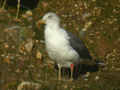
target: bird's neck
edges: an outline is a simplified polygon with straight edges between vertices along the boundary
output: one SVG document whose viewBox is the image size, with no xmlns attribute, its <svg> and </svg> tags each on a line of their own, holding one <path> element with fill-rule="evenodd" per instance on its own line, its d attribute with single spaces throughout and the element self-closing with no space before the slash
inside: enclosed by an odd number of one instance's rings
<svg viewBox="0 0 120 90">
<path fill-rule="evenodd" d="M 45 27 L 45 32 L 44 30 L 45 35 L 45 39 L 48 40 L 51 38 L 53 38 L 59 35 L 59 31 L 60 27 L 59 24 L 55 24 L 49 23 L 51 24 L 47 24 Z"/>
<path fill-rule="evenodd" d="M 48 29 L 48 28 L 52 30 L 53 32 L 53 30 L 57 30 L 60 26 L 59 23 L 50 23 L 46 25 L 46 29 Z"/>
</svg>

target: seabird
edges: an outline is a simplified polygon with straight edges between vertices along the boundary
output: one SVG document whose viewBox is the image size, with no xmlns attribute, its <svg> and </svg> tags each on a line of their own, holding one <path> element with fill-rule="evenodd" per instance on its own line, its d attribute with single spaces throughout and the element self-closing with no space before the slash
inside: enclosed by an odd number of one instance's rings
<svg viewBox="0 0 120 90">
<path fill-rule="evenodd" d="M 58 79 L 61 80 L 61 68 L 63 67 L 70 68 L 71 72 L 71 80 L 74 78 L 72 78 L 73 76 L 73 70 L 74 66 L 80 63 L 88 61 L 92 61 L 92 57 L 91 57 L 89 52 L 87 48 L 82 40 L 79 40 L 81 39 L 70 32 L 66 31 L 65 29 L 60 26 L 60 18 L 54 13 L 50 12 L 46 14 L 45 14 L 41 20 L 40 19 L 40 23 L 44 23 L 45 25 L 44 35 L 45 37 L 45 44 L 47 52 L 50 58 L 58 65 L 59 73 Z"/>
</svg>

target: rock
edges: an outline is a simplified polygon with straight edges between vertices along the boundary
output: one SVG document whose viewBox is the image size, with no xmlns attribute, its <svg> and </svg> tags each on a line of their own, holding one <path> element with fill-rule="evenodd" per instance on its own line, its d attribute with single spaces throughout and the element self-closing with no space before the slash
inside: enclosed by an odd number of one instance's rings
<svg viewBox="0 0 120 90">
<path fill-rule="evenodd" d="M 42 58 L 42 54 L 38 51 L 37 50 L 36 57 L 37 59 L 41 60 Z"/>
<path fill-rule="evenodd" d="M 48 3 L 43 1 L 42 4 L 42 5 L 45 9 L 48 5 Z"/>
<path fill-rule="evenodd" d="M 7 55 L 5 59 L 4 57 L 4 62 L 8 63 L 9 65 L 10 63 L 10 57 L 8 56 Z"/>
<path fill-rule="evenodd" d="M 88 78 L 84 78 L 85 81 L 88 81 Z"/>
<path fill-rule="evenodd" d="M 28 12 L 27 10 L 25 14 L 28 16 L 32 16 L 32 11 L 28 10 Z"/>
<path fill-rule="evenodd" d="M 99 80 L 99 78 L 101 77 L 97 76 L 96 75 L 95 80 Z"/>
<path fill-rule="evenodd" d="M 89 77 L 90 76 L 90 72 L 87 72 L 85 76 L 85 77 Z"/>
<path fill-rule="evenodd" d="M 27 42 L 24 47 L 26 48 L 24 49 L 28 52 L 32 52 L 31 51 L 33 47 L 33 40 L 32 39 L 28 39 Z"/>
<path fill-rule="evenodd" d="M 6 49 L 9 48 L 9 45 L 5 43 L 4 46 Z"/>
<path fill-rule="evenodd" d="M 22 17 L 29 20 L 29 19 L 33 14 L 31 13 L 33 12 L 29 10 L 24 13 L 26 14 L 22 14 Z"/>
</svg>

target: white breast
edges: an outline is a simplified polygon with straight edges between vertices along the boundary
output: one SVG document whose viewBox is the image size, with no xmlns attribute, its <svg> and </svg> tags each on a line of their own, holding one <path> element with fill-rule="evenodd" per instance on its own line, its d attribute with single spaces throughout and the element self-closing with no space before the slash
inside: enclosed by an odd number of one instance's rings
<svg viewBox="0 0 120 90">
<path fill-rule="evenodd" d="M 62 66 L 66 67 L 70 67 L 70 63 L 71 64 L 75 62 L 79 59 L 79 56 L 70 45 L 68 40 L 69 38 L 67 34 L 63 29 L 58 29 L 60 28 L 56 29 L 52 29 L 52 31 L 50 28 L 46 28 L 45 33 L 45 37 L 46 49 L 50 58 L 54 60 L 55 60 L 56 63 L 62 64 Z"/>
</svg>

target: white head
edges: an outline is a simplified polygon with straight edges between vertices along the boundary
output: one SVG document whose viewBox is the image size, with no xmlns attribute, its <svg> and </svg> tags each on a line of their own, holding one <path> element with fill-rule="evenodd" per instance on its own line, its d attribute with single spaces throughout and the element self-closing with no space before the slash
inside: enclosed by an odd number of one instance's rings
<svg viewBox="0 0 120 90">
<path fill-rule="evenodd" d="M 57 24 L 59 25 L 60 21 L 59 17 L 54 13 L 50 12 L 46 14 L 45 14 L 42 19 L 46 25 L 54 24 L 58 25 Z"/>
</svg>

